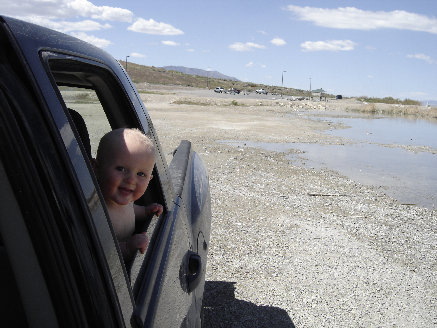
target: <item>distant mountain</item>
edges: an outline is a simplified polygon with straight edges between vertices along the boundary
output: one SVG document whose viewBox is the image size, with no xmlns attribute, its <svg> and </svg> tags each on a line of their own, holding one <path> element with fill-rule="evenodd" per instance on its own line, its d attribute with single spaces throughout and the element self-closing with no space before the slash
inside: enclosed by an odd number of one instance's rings
<svg viewBox="0 0 437 328">
<path fill-rule="evenodd" d="M 235 81 L 240 81 L 234 77 L 227 76 L 217 71 L 209 71 L 200 69 L 183 67 L 184 66 L 166 66 L 161 68 L 164 68 L 162 69 L 177 71 L 185 74 L 194 75 L 212 78 Z"/>
</svg>

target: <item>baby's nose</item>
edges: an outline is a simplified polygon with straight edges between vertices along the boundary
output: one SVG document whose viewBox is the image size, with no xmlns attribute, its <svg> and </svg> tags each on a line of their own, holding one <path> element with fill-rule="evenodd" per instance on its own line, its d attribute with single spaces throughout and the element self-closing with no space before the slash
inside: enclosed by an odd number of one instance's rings
<svg viewBox="0 0 437 328">
<path fill-rule="evenodd" d="M 127 173 L 126 171 L 124 178 L 126 182 L 130 183 L 134 183 L 135 181 L 135 174 L 131 173 L 133 172 L 128 171 Z"/>
</svg>

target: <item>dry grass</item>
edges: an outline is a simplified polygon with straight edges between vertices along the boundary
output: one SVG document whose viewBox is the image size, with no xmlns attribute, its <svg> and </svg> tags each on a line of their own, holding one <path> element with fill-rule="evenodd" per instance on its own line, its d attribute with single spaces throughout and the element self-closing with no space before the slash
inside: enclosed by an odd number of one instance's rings
<svg viewBox="0 0 437 328">
<path fill-rule="evenodd" d="M 432 107 L 413 105 L 395 105 L 376 103 L 360 103 L 346 106 L 346 110 L 350 111 L 366 113 L 371 114 L 399 116 L 406 116 L 422 118 L 433 118 L 437 119 L 437 107 Z"/>
</svg>

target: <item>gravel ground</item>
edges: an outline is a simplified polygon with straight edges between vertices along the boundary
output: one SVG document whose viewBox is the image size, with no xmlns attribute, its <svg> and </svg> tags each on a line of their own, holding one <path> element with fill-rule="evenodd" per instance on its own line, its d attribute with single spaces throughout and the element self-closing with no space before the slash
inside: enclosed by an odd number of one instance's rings
<svg viewBox="0 0 437 328">
<path fill-rule="evenodd" d="M 142 95 L 170 163 L 171 152 L 183 138 L 190 140 L 207 165 L 210 176 L 212 207 L 212 227 L 204 299 L 204 327 L 437 327 L 437 210 L 402 205 L 385 195 L 384 188 L 364 186 L 332 171 L 305 167 L 304 153 L 296 164 L 286 159 L 285 154 L 244 146 L 237 147 L 230 145 L 223 140 L 281 142 L 298 142 L 343 144 L 348 141 L 325 136 L 322 130 L 334 128 L 326 122 L 313 121 L 300 114 L 304 111 L 324 109 L 321 105 L 238 95 L 219 95 L 207 90 L 160 88 Z"/>
</svg>

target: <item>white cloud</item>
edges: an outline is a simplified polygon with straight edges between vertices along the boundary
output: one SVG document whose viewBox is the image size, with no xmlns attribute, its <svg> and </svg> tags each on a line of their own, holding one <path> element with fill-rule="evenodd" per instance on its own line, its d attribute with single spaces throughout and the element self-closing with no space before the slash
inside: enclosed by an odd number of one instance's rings
<svg viewBox="0 0 437 328">
<path fill-rule="evenodd" d="M 195 52 L 195 49 L 189 48 L 185 50 L 188 52 Z"/>
<path fill-rule="evenodd" d="M 180 44 L 176 42 L 167 40 L 165 41 L 161 41 L 162 44 L 169 46 L 179 46 Z"/>
<path fill-rule="evenodd" d="M 329 40 L 325 41 L 307 41 L 301 44 L 301 47 L 303 51 L 349 51 L 353 50 L 356 44 L 352 41 L 348 40 Z"/>
<path fill-rule="evenodd" d="M 29 22 L 46 27 L 52 29 L 65 33 L 73 31 L 93 31 L 112 28 L 112 27 L 109 23 L 104 24 L 91 20 L 86 20 L 71 22 L 73 21 L 55 21 L 44 17 L 37 16 L 26 19 Z"/>
<path fill-rule="evenodd" d="M 129 30 L 141 33 L 156 35 L 180 35 L 185 33 L 169 24 L 161 22 L 158 22 L 152 19 L 146 20 L 142 18 L 138 18 L 132 25 L 128 27 L 128 31 Z"/>
<path fill-rule="evenodd" d="M 436 63 L 437 62 L 430 57 L 430 56 L 423 54 L 411 54 L 407 55 L 407 58 L 418 59 L 418 60 L 422 60 L 430 64 Z"/>
<path fill-rule="evenodd" d="M 97 6 L 86 0 L 23 0 L 19 1 L 13 0 L 2 0 L 2 14 L 8 15 L 26 20 L 33 19 L 37 17 L 44 17 L 48 19 L 62 19 L 80 17 L 88 17 L 94 19 L 115 21 L 128 22 L 132 22 L 133 13 L 129 10 L 117 7 L 101 6 Z"/>
<path fill-rule="evenodd" d="M 90 35 L 87 34 L 83 32 L 72 32 L 74 33 L 69 33 L 73 36 L 84 41 L 94 45 L 98 47 L 103 48 L 111 44 L 111 43 L 109 40 L 103 39 Z"/>
<path fill-rule="evenodd" d="M 95 31 L 113 27 L 107 23 L 103 24 L 94 20 L 132 22 L 133 13 L 127 9 L 105 6 L 97 6 L 86 0 L 23 0 L 19 1 L 13 0 L 2 0 L 2 14 L 14 17 L 59 31 L 70 34 L 95 45 L 99 47 L 105 47 L 112 42 L 83 33 L 84 32 Z M 77 20 L 82 17 L 91 19 Z"/>
<path fill-rule="evenodd" d="M 253 67 L 254 66 L 254 62 L 252 61 L 251 61 L 244 66 L 246 67 Z"/>
<path fill-rule="evenodd" d="M 103 7 L 98 7 L 96 8 L 96 12 L 91 14 L 91 18 L 103 20 L 117 21 L 124 22 L 131 22 L 133 17 L 133 13 L 130 11 L 126 9 L 115 7 L 101 6 Z"/>
<path fill-rule="evenodd" d="M 286 41 L 280 38 L 276 38 L 278 37 L 275 38 L 270 41 L 273 45 L 278 46 L 282 46 L 286 45 Z"/>
<path fill-rule="evenodd" d="M 140 53 L 134 52 L 133 51 L 130 55 L 130 57 L 141 58 L 145 58 L 146 56 Z"/>
<path fill-rule="evenodd" d="M 99 21 L 114 21 L 130 23 L 132 22 L 134 15 L 131 11 L 123 8 L 107 6 L 98 6 L 87 0 L 1 0 L 2 14 L 10 16 L 66 33 L 88 42 L 102 48 L 112 43 L 108 40 L 104 39 L 84 33 L 87 32 L 112 28 L 111 24 L 98 22 Z M 152 19 L 146 20 L 139 17 L 128 29 L 134 31 L 145 33 L 161 35 L 176 35 L 183 34 L 183 32 L 166 23 L 157 22 Z"/>
<path fill-rule="evenodd" d="M 386 28 L 419 31 L 437 34 L 437 19 L 435 18 L 408 12 L 401 10 L 397 10 L 388 12 L 384 11 L 369 11 L 351 7 L 346 7 L 334 9 L 319 8 L 313 7 L 302 7 L 290 5 L 285 9 L 295 14 L 301 20 L 312 22 L 318 26 L 341 29 L 373 30 Z"/>
<path fill-rule="evenodd" d="M 72 22 L 68 22 L 64 21 L 60 22 L 54 22 L 52 23 L 58 27 L 54 29 L 64 32 L 77 31 L 93 31 L 112 28 L 110 24 L 101 24 L 97 22 L 89 20 L 83 20 L 85 21 Z"/>
<path fill-rule="evenodd" d="M 116 7 L 102 6 L 97 6 L 86 0 L 81 0 L 65 1 L 65 0 L 61 2 L 65 3 L 67 8 L 72 9 L 76 12 L 83 16 L 101 20 L 121 21 L 124 22 L 131 22 L 133 14 L 130 10 L 125 9 Z"/>
<path fill-rule="evenodd" d="M 83 20 L 85 21 L 71 22 L 61 22 L 64 26 L 64 30 L 67 31 L 92 31 L 106 29 L 112 28 L 110 24 L 101 24 L 97 22 L 90 20 Z"/>
<path fill-rule="evenodd" d="M 241 43 L 243 42 L 236 42 L 230 45 L 229 44 L 229 48 L 235 51 L 243 52 L 246 51 L 250 51 L 254 49 L 263 49 L 266 47 L 252 42 Z"/>
</svg>

